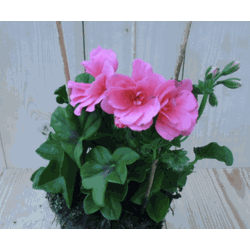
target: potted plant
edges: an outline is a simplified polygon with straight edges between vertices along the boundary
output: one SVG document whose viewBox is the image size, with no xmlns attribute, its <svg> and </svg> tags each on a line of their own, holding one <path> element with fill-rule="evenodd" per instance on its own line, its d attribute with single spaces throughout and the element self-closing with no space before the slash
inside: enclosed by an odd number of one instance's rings
<svg viewBox="0 0 250 250">
<path fill-rule="evenodd" d="M 86 72 L 77 76 L 74 81 L 68 81 L 68 91 L 64 84 L 55 91 L 56 101 L 60 104 L 66 104 L 66 107 L 57 107 L 51 117 L 50 125 L 53 129 L 46 140 L 36 151 L 43 158 L 49 160 L 49 164 L 36 170 L 31 177 L 34 189 L 44 190 L 51 208 L 55 213 L 62 228 L 89 228 L 126 229 L 145 228 L 158 229 L 162 228 L 165 216 L 169 212 L 172 201 L 181 197 L 180 193 L 187 182 L 187 176 L 193 172 L 195 163 L 204 158 L 216 159 L 223 162 L 228 166 L 233 165 L 233 154 L 226 146 L 220 146 L 215 141 L 203 147 L 194 147 L 195 160 L 191 162 L 183 148 L 179 149 L 182 142 L 188 138 L 202 114 L 208 99 L 211 106 L 217 106 L 217 100 L 213 89 L 220 84 L 232 89 L 240 87 L 239 79 L 235 78 L 219 81 L 219 77 L 228 75 L 239 69 L 239 62 L 231 62 L 222 71 L 211 66 L 207 70 L 203 81 L 199 81 L 198 85 L 193 85 L 191 79 L 186 79 L 179 81 L 175 79 L 166 80 L 161 76 L 153 72 L 151 65 L 139 59 L 133 61 L 133 72 L 131 77 L 115 73 L 118 67 L 115 51 L 102 49 L 100 46 L 90 52 L 90 61 L 83 61 L 82 65 L 86 68 Z M 198 101 L 199 95 L 203 97 L 199 108 Z"/>
</svg>

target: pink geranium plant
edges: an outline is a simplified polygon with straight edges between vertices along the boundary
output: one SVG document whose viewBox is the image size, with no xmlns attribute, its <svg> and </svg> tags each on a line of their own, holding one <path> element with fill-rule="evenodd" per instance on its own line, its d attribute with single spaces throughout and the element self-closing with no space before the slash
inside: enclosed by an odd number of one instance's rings
<svg viewBox="0 0 250 250">
<path fill-rule="evenodd" d="M 187 182 L 187 176 L 193 172 L 195 163 L 203 158 L 216 159 L 223 162 L 228 166 L 233 164 L 232 152 L 225 146 L 219 146 L 215 141 L 203 147 L 194 147 L 195 160 L 190 162 L 186 151 L 182 148 L 177 150 L 176 147 L 181 147 L 181 142 L 187 139 L 194 129 L 205 107 L 208 97 L 210 105 L 214 107 L 218 105 L 217 99 L 214 93 L 214 87 L 220 84 L 232 89 L 241 86 L 237 78 L 217 81 L 221 76 L 229 75 L 239 69 L 239 62 L 231 62 L 222 71 L 212 66 L 207 69 L 204 80 L 199 80 L 199 85 L 194 85 L 190 79 L 184 79 L 180 81 L 173 79 L 165 80 L 163 76 L 153 72 L 151 65 L 138 58 L 133 61 L 131 76 L 116 73 L 118 66 L 118 62 L 115 51 L 103 49 L 99 46 L 90 52 L 90 61 L 81 62 L 87 72 L 77 76 L 74 81 L 68 81 L 68 87 L 71 91 L 69 101 L 65 86 L 61 86 L 55 93 L 59 104 L 67 104 L 66 108 L 58 107 L 53 113 L 51 119 L 51 126 L 56 133 L 50 133 L 48 140 L 39 147 L 36 152 L 45 159 L 50 160 L 50 164 L 46 168 L 41 167 L 31 177 L 34 189 L 42 189 L 50 193 L 61 193 L 66 201 L 67 207 L 71 207 L 74 193 L 80 192 L 85 195 L 83 206 L 85 214 L 90 215 L 100 211 L 105 221 L 118 221 L 127 204 L 135 204 L 140 207 L 143 214 L 145 209 L 149 217 L 156 223 L 162 223 L 170 208 L 171 200 L 181 198 L 180 192 Z M 80 179 L 80 189 L 76 188 L 76 178 Z M 198 96 L 203 96 L 200 108 L 198 104 Z"/>
</svg>

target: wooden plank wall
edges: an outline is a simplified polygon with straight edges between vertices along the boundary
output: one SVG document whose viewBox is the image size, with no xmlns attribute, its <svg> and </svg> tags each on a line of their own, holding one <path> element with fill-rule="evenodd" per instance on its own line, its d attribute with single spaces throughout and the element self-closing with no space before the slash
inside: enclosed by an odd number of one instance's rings
<svg viewBox="0 0 250 250">
<path fill-rule="evenodd" d="M 43 126 L 50 123 L 50 117 L 57 106 L 53 92 L 65 82 L 62 60 L 58 39 L 58 35 L 55 22 L 0 22 L 0 51 L 1 55 L 0 94 L 0 111 L 1 117 L 0 130 L 2 142 L 0 146 L 0 168 L 32 168 L 36 169 L 42 166 L 46 166 L 48 162 L 37 155 L 34 151 L 46 140 L 45 136 L 41 133 Z M 190 78 L 196 84 L 203 76 L 207 67 L 211 65 L 223 68 L 231 60 L 241 60 L 241 69 L 232 76 L 242 78 L 243 87 L 236 90 L 227 89 L 222 86 L 216 87 L 215 93 L 218 98 L 219 106 L 214 108 L 208 105 L 192 134 L 182 145 L 187 151 L 190 161 L 194 159 L 193 147 L 202 146 L 214 141 L 231 149 L 234 156 L 234 165 L 230 168 L 248 167 L 250 155 L 246 153 L 249 146 L 249 130 L 250 118 L 246 115 L 250 104 L 247 95 L 249 91 L 248 77 L 250 48 L 249 44 L 250 22 L 193 22 L 187 46 L 184 71 L 184 78 Z M 182 35 L 186 22 L 84 22 L 86 60 L 89 60 L 89 53 L 99 45 L 106 49 L 111 49 L 116 52 L 119 64 L 117 73 L 131 75 L 133 58 L 139 58 L 151 64 L 154 72 L 162 75 L 167 79 L 172 78 Z M 84 70 L 80 62 L 84 60 L 83 45 L 82 22 L 62 22 L 70 73 L 71 79 Z M 196 163 L 196 168 L 224 168 L 226 164 L 213 160 L 204 160 Z"/>
<path fill-rule="evenodd" d="M 47 166 L 48 162 L 34 152 L 47 138 L 42 134 L 44 124 L 49 126 L 51 115 L 58 105 L 55 98 L 54 91 L 66 82 L 63 69 L 63 63 L 59 45 L 57 28 L 55 22 L 0 22 L 0 41 L 1 67 L 0 82 L 1 86 L 0 97 L 0 112 L 1 116 L 0 131 L 2 139 L 3 149 L 1 149 L 1 168 L 32 168 L 36 169 L 43 165 Z M 69 65 L 70 75 L 75 76 L 83 72 L 83 66 L 79 64 L 83 59 L 83 45 L 82 22 L 62 22 Z M 5 165 L 3 151 L 5 152 L 6 163 Z"/>
</svg>

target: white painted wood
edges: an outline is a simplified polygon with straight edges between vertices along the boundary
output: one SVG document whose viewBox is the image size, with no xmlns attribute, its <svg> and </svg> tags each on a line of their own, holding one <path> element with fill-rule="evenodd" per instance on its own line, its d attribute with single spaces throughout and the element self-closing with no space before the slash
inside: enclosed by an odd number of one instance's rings
<svg viewBox="0 0 250 250">
<path fill-rule="evenodd" d="M 167 80 L 173 77 L 177 58 L 179 53 L 181 41 L 185 27 L 187 22 L 163 22 L 141 21 L 136 23 L 136 58 L 142 59 L 148 63 L 150 63 L 153 69 L 153 72 L 161 75 Z"/>
<path fill-rule="evenodd" d="M 188 150 L 189 157 L 192 161 L 195 156 L 193 152 L 193 147 L 202 146 L 214 141 L 220 145 L 224 145 L 232 151 L 234 158 L 234 162 L 233 166 L 227 166 L 222 162 L 210 159 L 199 161 L 195 164 L 196 169 L 207 168 L 236 168 L 249 166 L 250 156 L 247 151 L 250 147 L 250 135 L 249 131 L 250 125 L 249 109 L 250 101 L 248 97 L 250 93 L 249 82 L 249 72 L 250 64 L 249 60 L 250 54 L 250 45 L 249 41 L 250 27 L 250 22 L 193 22 L 190 33 L 186 51 L 185 69 L 184 78 L 188 78 L 192 79 L 193 83 L 197 84 L 199 79 L 203 80 L 207 68 L 212 65 L 223 69 L 230 61 L 241 61 L 241 69 L 226 78 L 235 77 L 242 79 L 242 87 L 236 90 L 227 88 L 223 86 L 216 86 L 214 92 L 218 99 L 218 107 L 211 107 L 209 103 L 207 105 L 191 136 L 181 146 Z M 199 103 L 202 101 L 200 97 Z"/>
<path fill-rule="evenodd" d="M 32 168 L 36 169 L 49 163 L 42 158 L 34 152 L 47 139 L 41 132 L 44 125 L 49 125 L 51 115 L 57 106 L 55 95 L 53 94 L 56 89 L 65 83 L 65 78 L 63 68 L 63 63 L 60 50 L 58 38 L 58 34 L 55 22 L 0 22 L 0 36 L 2 37 L 0 47 L 1 58 L 0 59 L 3 71 L 0 75 L 1 88 L 0 95 L 1 104 L 0 108 L 1 118 L 0 129 L 8 166 L 10 168 Z M 83 58 L 81 22 L 62 22 L 63 28 L 65 35 L 65 42 L 70 65 L 70 74 L 73 76 L 79 73 L 83 72 L 83 67 L 79 64 Z"/>
<path fill-rule="evenodd" d="M 60 229 L 60 225 L 57 224 L 55 220 L 55 215 L 52 211 L 49 206 L 48 200 L 45 198 L 46 194 L 43 190 L 36 190 L 32 189 L 32 183 L 30 180 L 31 176 L 35 169 L 24 169 L 12 168 L 2 171 L 0 169 L 0 188 L 1 192 L 0 197 L 0 228 L 9 229 Z"/>
<path fill-rule="evenodd" d="M 88 21 L 84 22 L 85 38 L 85 44 L 86 60 L 89 60 L 90 56 L 90 52 L 98 47 L 98 45 L 105 49 L 109 49 L 113 50 L 116 54 L 118 62 L 118 69 L 116 73 L 123 74 L 131 76 L 132 72 L 132 22 L 108 21 L 102 22 L 98 21 L 94 22 Z"/>
<path fill-rule="evenodd" d="M 4 155 L 4 151 L 1 137 L 1 132 L 0 134 L 0 169 L 6 169 L 7 168 Z"/>
<path fill-rule="evenodd" d="M 188 182 L 181 193 L 182 197 L 174 201 L 171 206 L 174 211 L 174 217 L 170 209 L 166 217 L 167 229 L 250 229 L 250 168 L 240 168 L 232 170 L 233 169 L 200 169 L 188 177 Z M 54 214 L 50 208 L 44 191 L 32 189 L 32 184 L 30 178 L 35 169 L 23 169 L 11 168 L 13 169 L 0 170 L 0 228 L 5 229 L 57 229 L 61 227 L 56 223 Z"/>
</svg>

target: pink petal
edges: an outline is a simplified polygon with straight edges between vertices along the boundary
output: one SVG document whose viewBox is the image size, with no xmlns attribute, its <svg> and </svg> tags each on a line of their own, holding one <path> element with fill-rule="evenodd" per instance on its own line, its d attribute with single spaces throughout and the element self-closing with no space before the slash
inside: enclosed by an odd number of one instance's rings
<svg viewBox="0 0 250 250">
<path fill-rule="evenodd" d="M 135 59 L 133 62 L 133 67 L 132 78 L 134 81 L 138 81 L 143 79 L 144 78 L 149 74 L 151 74 L 153 73 L 151 65 L 148 63 L 147 63 L 140 59 Z"/>
<path fill-rule="evenodd" d="M 86 73 L 90 74 L 95 77 L 96 77 L 97 74 L 92 62 L 88 61 L 84 61 L 80 64 L 83 65 L 85 67 L 86 71 Z"/>
<path fill-rule="evenodd" d="M 138 120 L 142 115 L 143 117 L 144 112 L 140 108 L 134 107 L 134 109 L 129 113 L 125 116 L 120 118 L 120 120 L 123 124 L 127 125 L 131 125 L 137 121 L 135 120 Z"/>
<path fill-rule="evenodd" d="M 110 105 L 108 103 L 108 98 L 104 98 L 101 103 L 101 107 L 103 111 L 109 114 L 114 114 L 114 108 Z"/>
<path fill-rule="evenodd" d="M 135 131 L 139 131 L 146 130 L 152 126 L 153 122 L 153 121 L 152 119 L 149 123 L 139 126 L 138 126 L 134 124 L 128 126 L 129 128 Z"/>
<path fill-rule="evenodd" d="M 108 77 L 114 74 L 115 72 L 114 68 L 113 67 L 109 61 L 105 61 L 102 72 L 102 74 L 106 75 Z"/>
<path fill-rule="evenodd" d="M 158 98 L 153 98 L 144 105 L 138 106 L 138 108 L 140 108 L 144 114 L 144 115 L 139 118 L 135 123 L 136 125 L 141 126 L 142 124 L 146 124 L 152 121 L 153 117 L 155 117 L 158 113 L 160 109 L 160 104 L 158 100 Z"/>
<path fill-rule="evenodd" d="M 167 140 L 172 140 L 176 137 L 180 135 L 180 131 L 170 126 L 169 123 L 162 123 L 161 120 L 161 116 L 159 113 L 159 115 L 156 122 L 155 126 L 156 130 L 161 137 Z"/>
<path fill-rule="evenodd" d="M 158 98 L 161 104 L 163 98 L 165 97 L 166 98 L 171 98 L 172 96 L 173 91 L 176 89 L 175 86 L 175 81 L 173 80 L 169 80 L 161 84 L 156 87 L 154 95 L 157 96 L 158 96 Z"/>
<path fill-rule="evenodd" d="M 131 77 L 125 75 L 119 74 L 113 74 L 112 76 L 107 79 L 106 84 L 107 89 L 109 90 L 109 88 L 114 87 L 120 87 L 127 88 L 128 86 L 133 87 L 137 86 L 136 85 L 134 81 Z"/>
<path fill-rule="evenodd" d="M 179 105 L 183 107 L 181 108 L 185 108 L 185 110 L 189 111 L 194 109 L 197 105 L 197 101 L 193 94 L 192 93 L 192 92 L 185 90 L 183 90 L 180 95 L 177 96 L 176 101 L 178 104 Z"/>
<path fill-rule="evenodd" d="M 117 89 L 119 90 L 114 89 L 112 93 L 111 93 L 109 97 L 108 102 L 113 108 L 117 109 L 121 109 L 123 110 L 134 104 L 131 102 L 131 98 L 130 96 L 134 94 L 132 90 L 128 89 L 127 90 L 121 89 Z"/>
</svg>

